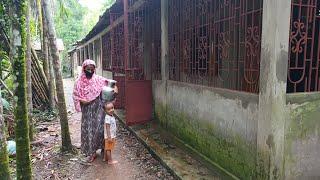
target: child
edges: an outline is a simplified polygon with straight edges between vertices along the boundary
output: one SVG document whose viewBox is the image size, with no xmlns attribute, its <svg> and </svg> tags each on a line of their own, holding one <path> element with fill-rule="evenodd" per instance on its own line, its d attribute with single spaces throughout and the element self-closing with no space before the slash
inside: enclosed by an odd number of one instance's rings
<svg viewBox="0 0 320 180">
<path fill-rule="evenodd" d="M 107 103 L 104 108 L 105 108 L 105 112 L 107 113 L 105 118 L 104 133 L 104 161 L 107 161 L 109 165 L 110 164 L 115 164 L 118 162 L 113 160 L 112 159 L 111 152 L 114 148 L 115 144 L 116 130 L 116 123 L 115 118 L 113 115 L 114 111 L 114 107 L 112 103 Z"/>
</svg>

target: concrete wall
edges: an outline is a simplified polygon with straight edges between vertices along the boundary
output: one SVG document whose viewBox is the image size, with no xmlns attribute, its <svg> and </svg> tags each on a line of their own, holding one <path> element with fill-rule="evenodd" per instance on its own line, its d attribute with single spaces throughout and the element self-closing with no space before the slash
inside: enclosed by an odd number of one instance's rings
<svg viewBox="0 0 320 180">
<path fill-rule="evenodd" d="M 77 51 L 73 51 L 75 52 L 69 53 L 69 59 L 71 67 L 71 75 L 74 79 L 75 78 L 78 76 L 78 66 L 77 55 Z"/>
<path fill-rule="evenodd" d="M 320 93 L 303 93 L 301 94 L 295 94 L 287 95 L 287 102 L 288 112 L 291 114 L 286 123 L 285 132 L 285 179 L 320 179 L 320 110 Z"/>
<path fill-rule="evenodd" d="M 98 75 L 102 76 L 103 74 L 102 68 L 100 67 L 101 68 L 97 67 L 96 72 Z"/>
<path fill-rule="evenodd" d="M 257 132 L 258 102 L 258 95 L 254 95 L 250 94 L 218 89 L 173 81 L 153 81 L 153 90 L 155 110 L 155 117 L 159 120 L 162 125 L 172 132 L 179 138 L 206 156 L 213 161 L 237 176 L 243 178 L 255 178 L 255 173 Z"/>
<path fill-rule="evenodd" d="M 101 60 L 97 60 L 97 65 L 96 63 L 97 68 L 96 69 L 96 73 L 101 76 L 103 75 L 102 63 Z"/>
<path fill-rule="evenodd" d="M 103 71 L 102 74 L 102 76 L 109 79 L 113 79 L 113 76 L 111 71 Z"/>
<path fill-rule="evenodd" d="M 76 66 L 76 68 L 74 72 L 75 74 L 74 73 L 74 78 L 77 79 L 82 72 L 82 66 Z"/>
<path fill-rule="evenodd" d="M 256 166 L 257 156 L 257 138 L 258 130 L 257 125 L 258 111 L 258 96 L 249 94 L 219 89 L 172 81 L 163 81 L 153 80 L 154 117 L 166 128 L 182 140 L 228 171 L 241 178 L 246 179 L 255 179 L 256 176 L 260 176 Z M 320 93 L 303 93 L 301 94 L 291 94 L 286 96 L 287 103 L 285 113 L 282 117 L 286 117 L 284 133 L 285 137 L 284 142 L 284 159 L 282 160 L 284 169 L 284 179 L 319 179 L 320 175 Z M 272 179 L 278 179 L 274 177 L 268 176 Z"/>
</svg>

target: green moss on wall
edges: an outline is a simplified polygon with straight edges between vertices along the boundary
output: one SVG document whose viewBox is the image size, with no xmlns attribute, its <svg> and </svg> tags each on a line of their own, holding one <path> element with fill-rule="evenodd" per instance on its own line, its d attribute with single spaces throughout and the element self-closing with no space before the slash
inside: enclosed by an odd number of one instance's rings
<svg viewBox="0 0 320 180">
<path fill-rule="evenodd" d="M 312 136 L 316 136 L 317 131 L 319 131 L 320 127 L 320 120 L 319 122 L 320 114 L 320 100 L 314 100 L 303 104 L 297 105 L 290 105 L 290 117 L 287 122 L 285 137 L 285 152 L 287 152 L 285 155 L 285 164 L 287 173 L 286 176 L 292 178 L 299 176 L 303 172 L 299 172 L 294 168 L 298 162 L 297 155 L 293 151 L 293 143 L 296 142 L 307 140 Z"/>
<path fill-rule="evenodd" d="M 265 152 L 259 151 L 257 153 L 257 158 L 256 175 L 256 179 L 262 179 L 260 180 L 270 179 L 269 175 L 270 169 L 270 156 L 269 152 Z"/>
<path fill-rule="evenodd" d="M 208 123 L 188 116 L 181 112 L 177 112 L 172 108 L 166 107 L 156 103 L 155 106 L 155 116 L 161 124 L 179 138 L 204 155 L 227 170 L 228 171 L 242 179 L 255 179 L 256 171 L 256 145 L 251 145 L 246 142 L 238 135 L 231 135 L 227 138 L 222 137 L 221 133 L 212 123 Z"/>
<path fill-rule="evenodd" d="M 291 113 L 291 117 L 289 121 L 289 128 L 286 135 L 288 139 L 301 139 L 305 138 L 312 133 L 313 133 L 319 128 L 320 122 L 319 120 L 320 116 L 320 100 L 312 102 L 310 102 L 306 103 L 294 108 L 292 108 Z"/>
<path fill-rule="evenodd" d="M 155 118 L 163 127 L 167 127 L 166 118 L 166 107 L 160 104 L 156 103 L 155 102 L 154 108 L 154 112 Z"/>
</svg>

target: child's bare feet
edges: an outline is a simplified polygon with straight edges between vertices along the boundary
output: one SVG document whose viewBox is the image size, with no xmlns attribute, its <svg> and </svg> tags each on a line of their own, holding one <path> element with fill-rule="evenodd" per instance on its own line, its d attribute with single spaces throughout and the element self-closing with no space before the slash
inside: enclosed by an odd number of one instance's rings
<svg viewBox="0 0 320 180">
<path fill-rule="evenodd" d="M 119 162 L 117 161 L 111 160 L 113 161 L 108 161 L 109 166 L 110 165 L 117 164 Z"/>
<path fill-rule="evenodd" d="M 97 154 L 94 154 L 92 155 L 88 157 L 87 156 L 86 162 L 91 163 L 95 160 L 97 156 L 95 155 Z"/>
</svg>

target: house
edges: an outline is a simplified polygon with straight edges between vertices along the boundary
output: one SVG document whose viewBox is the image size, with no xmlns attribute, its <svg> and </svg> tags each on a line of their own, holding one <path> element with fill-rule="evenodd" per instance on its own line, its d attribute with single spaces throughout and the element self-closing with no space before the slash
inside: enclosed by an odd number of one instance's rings
<svg viewBox="0 0 320 180">
<path fill-rule="evenodd" d="M 56 39 L 57 48 L 59 52 L 63 51 L 64 49 L 64 44 L 62 39 L 58 38 L 59 39 Z M 41 51 L 41 42 L 38 40 L 34 41 L 32 43 L 32 48 L 37 51 Z"/>
<path fill-rule="evenodd" d="M 303 179 L 320 177 L 320 119 L 320 82 L 319 78 L 320 66 L 320 29 L 319 0 L 308 1 L 300 0 L 175 0 L 118 0 L 111 8 L 107 9 L 93 29 L 77 46 L 71 53 L 74 63 L 80 66 L 83 61 L 88 58 L 95 60 L 98 68 L 97 73 L 105 77 L 116 79 L 121 89 L 117 107 L 126 109 L 126 120 L 128 124 L 140 123 L 150 120 L 153 116 L 162 126 L 220 167 L 242 179 Z"/>
</svg>

